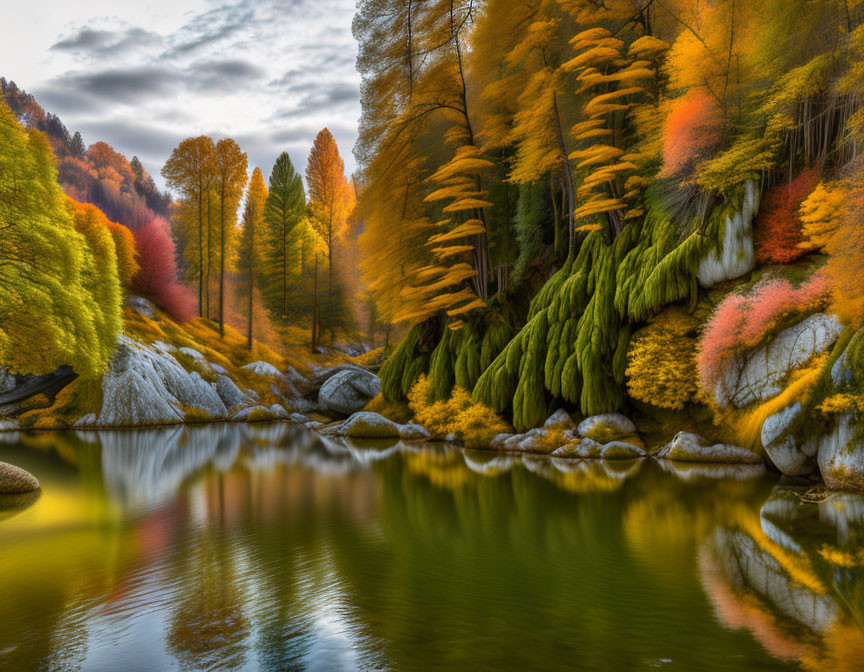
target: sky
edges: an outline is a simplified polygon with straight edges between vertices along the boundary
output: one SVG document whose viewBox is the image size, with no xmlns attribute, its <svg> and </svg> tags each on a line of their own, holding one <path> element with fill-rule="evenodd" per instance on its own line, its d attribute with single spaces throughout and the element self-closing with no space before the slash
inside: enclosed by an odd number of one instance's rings
<svg viewBox="0 0 864 672">
<path fill-rule="evenodd" d="M 158 173 L 171 151 L 184 138 L 205 134 L 215 138 L 233 137 L 249 155 L 250 172 L 257 165 L 267 177 L 278 154 L 286 150 L 301 174 L 316 133 L 326 126 L 333 132 L 349 174 L 356 167 L 351 151 L 356 138 L 359 115 L 359 76 L 355 70 L 356 45 L 350 31 L 356 0 L 89 0 L 85 2 L 43 0 L 16 3 L 14 11 L 4 12 L 3 38 L 0 42 L 0 75 L 33 94 L 46 111 L 58 114 L 71 133 L 80 131 L 86 145 L 104 140 L 129 158 L 136 154 L 161 188 L 165 182 Z"/>
</svg>

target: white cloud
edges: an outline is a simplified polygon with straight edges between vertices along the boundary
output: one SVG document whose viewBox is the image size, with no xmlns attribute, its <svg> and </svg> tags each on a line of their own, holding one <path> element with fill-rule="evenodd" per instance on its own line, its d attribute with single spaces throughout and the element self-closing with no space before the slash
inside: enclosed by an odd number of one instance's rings
<svg viewBox="0 0 864 672">
<path fill-rule="evenodd" d="M 316 132 L 327 125 L 335 135 L 349 171 L 354 169 L 352 151 L 359 114 L 359 77 L 354 69 L 356 46 L 350 33 L 355 0 L 96 0 L 86 3 L 50 1 L 37 4 L 21 3 L 3 32 L 9 39 L 0 40 L 0 63 L 9 65 L 1 74 L 33 94 L 48 111 L 58 114 L 72 133 L 79 129 L 87 143 L 105 140 L 127 156 L 138 155 L 155 178 L 171 149 L 184 138 L 201 133 L 235 137 L 250 155 L 250 169 L 257 164 L 267 175 L 277 155 L 286 149 L 301 172 Z"/>
</svg>

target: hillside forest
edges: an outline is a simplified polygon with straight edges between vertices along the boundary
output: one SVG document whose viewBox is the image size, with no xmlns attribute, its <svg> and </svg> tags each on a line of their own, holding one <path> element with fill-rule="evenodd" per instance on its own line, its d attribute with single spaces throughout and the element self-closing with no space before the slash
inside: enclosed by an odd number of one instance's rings
<svg viewBox="0 0 864 672">
<path fill-rule="evenodd" d="M 684 429 L 767 456 L 785 473 L 803 473 L 827 438 L 864 457 L 858 421 L 864 408 L 864 157 L 864 3 L 859 0 L 522 0 L 359 0 L 354 24 L 362 107 L 354 175 L 346 175 L 342 152 L 326 127 L 318 133 L 304 166 L 275 149 L 272 165 L 253 166 L 235 139 L 200 136 L 180 140 L 159 170 L 169 190 L 161 191 L 136 156 L 129 160 L 103 141 L 88 145 L 15 83 L 0 79 L 0 366 L 17 377 L 72 370 L 83 388 L 105 375 L 121 333 L 156 340 L 155 328 L 133 308 L 141 296 L 154 304 L 164 321 L 240 364 L 269 356 L 302 367 L 345 359 L 361 343 L 359 363 L 377 369 L 383 391 L 368 407 L 469 446 L 488 446 L 496 435 L 523 436 L 560 408 L 579 418 L 617 412 L 633 417 L 649 449 Z M 841 485 L 864 484 L 864 462 L 837 458 L 832 478 Z M 530 448 L 549 453 L 569 440 L 561 431 L 547 431 Z M 36 415 L 43 427 L 72 424 L 60 414 Z"/>
</svg>

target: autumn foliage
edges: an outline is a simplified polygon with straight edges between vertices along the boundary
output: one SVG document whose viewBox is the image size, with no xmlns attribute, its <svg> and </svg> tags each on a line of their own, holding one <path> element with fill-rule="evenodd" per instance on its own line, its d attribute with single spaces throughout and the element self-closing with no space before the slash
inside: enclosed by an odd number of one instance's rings
<svg viewBox="0 0 864 672">
<path fill-rule="evenodd" d="M 175 247 L 168 224 L 162 217 L 154 216 L 150 221 L 134 233 L 139 256 L 140 269 L 133 279 L 133 289 L 150 298 L 178 321 L 185 321 L 194 316 L 197 306 L 194 294 L 190 289 L 179 282 L 175 259 Z"/>
<path fill-rule="evenodd" d="M 802 171 L 792 182 L 784 182 L 774 187 L 764 196 L 754 230 L 754 241 L 757 261 L 764 264 L 775 263 L 788 263 L 802 256 L 807 250 L 802 246 L 803 238 L 799 213 L 799 207 L 804 200 L 814 189 L 819 181 L 819 173 L 813 168 Z"/>
<path fill-rule="evenodd" d="M 700 160 L 706 158 L 721 137 L 722 117 L 715 101 L 707 91 L 695 87 L 683 96 L 673 101 L 671 110 L 666 120 L 664 132 L 662 175 L 667 176 L 677 175 Z"/>
<path fill-rule="evenodd" d="M 735 354 L 756 346 L 769 333 L 783 324 L 784 319 L 791 315 L 812 312 L 825 306 L 830 293 L 830 286 L 824 274 L 816 274 L 796 288 L 789 281 L 782 279 L 768 279 L 761 281 L 746 295 L 735 293 L 729 294 L 719 305 L 706 325 L 699 344 L 698 367 L 701 387 L 705 391 L 713 391 L 714 385 L 725 365 Z"/>
</svg>

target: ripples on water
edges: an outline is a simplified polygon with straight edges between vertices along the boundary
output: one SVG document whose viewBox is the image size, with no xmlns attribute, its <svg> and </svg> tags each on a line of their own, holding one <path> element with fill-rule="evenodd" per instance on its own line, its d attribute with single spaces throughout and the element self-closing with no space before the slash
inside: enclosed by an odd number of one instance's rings
<svg viewBox="0 0 864 672">
<path fill-rule="evenodd" d="M 0 459 L 26 467 L 43 482 L 41 494 L 0 500 L 0 670 L 651 670 L 854 670 L 864 668 L 864 498 L 837 494 L 806 503 L 800 490 L 781 487 L 759 468 L 556 460 L 402 444 L 329 442 L 288 424 L 181 427 L 139 431 L 0 435 Z"/>
</svg>

